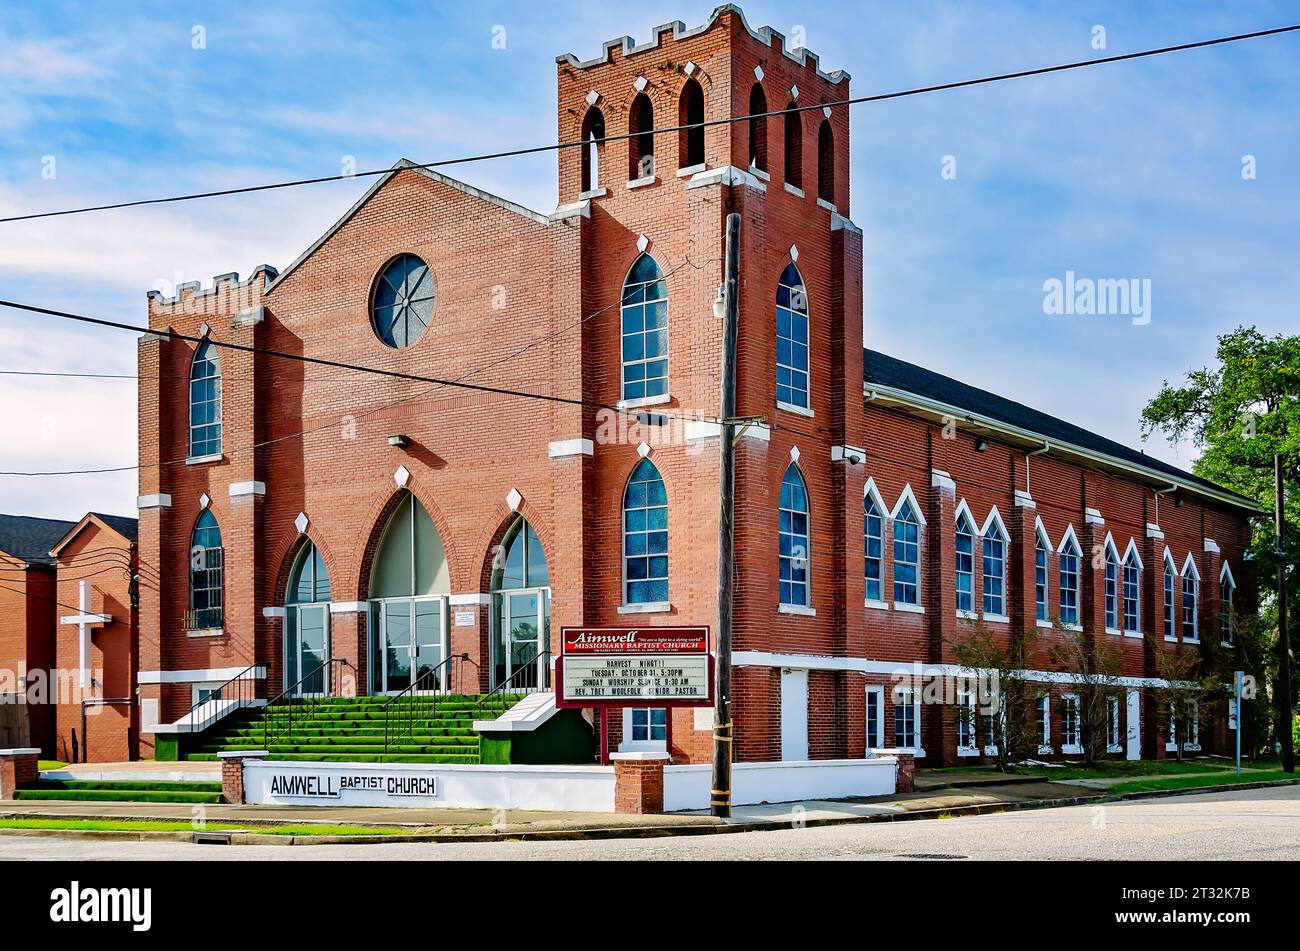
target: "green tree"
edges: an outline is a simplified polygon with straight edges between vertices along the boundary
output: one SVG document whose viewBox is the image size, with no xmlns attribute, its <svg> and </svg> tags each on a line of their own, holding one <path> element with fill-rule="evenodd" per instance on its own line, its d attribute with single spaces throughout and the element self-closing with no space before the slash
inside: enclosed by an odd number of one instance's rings
<svg viewBox="0 0 1300 951">
<path fill-rule="evenodd" d="M 1300 336 L 1265 336 L 1253 327 L 1240 327 L 1218 339 L 1217 366 L 1191 371 L 1182 386 L 1164 385 L 1142 412 L 1144 439 L 1159 430 L 1172 442 L 1190 439 L 1201 452 L 1194 466 L 1194 472 L 1272 510 L 1275 502 L 1274 454 L 1281 456 L 1285 499 L 1286 549 L 1281 559 L 1276 558 L 1274 528 L 1270 519 L 1256 520 L 1251 548 L 1262 594 L 1261 610 L 1266 624 L 1277 630 L 1276 602 L 1269 593 L 1276 590 L 1278 571 L 1284 571 L 1290 605 L 1299 604 L 1300 584 L 1294 566 L 1300 562 Z M 1289 612 L 1288 630 L 1293 644 L 1296 636 L 1295 612 Z"/>
</svg>

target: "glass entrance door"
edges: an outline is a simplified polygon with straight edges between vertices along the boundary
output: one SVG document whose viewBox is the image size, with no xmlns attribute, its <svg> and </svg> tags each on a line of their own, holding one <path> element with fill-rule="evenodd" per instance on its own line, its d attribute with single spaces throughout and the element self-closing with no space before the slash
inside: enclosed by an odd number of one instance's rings
<svg viewBox="0 0 1300 951">
<path fill-rule="evenodd" d="M 398 693 L 408 688 L 423 676 L 437 670 L 436 677 L 419 683 L 419 689 L 436 689 L 446 687 L 446 669 L 439 667 L 444 657 L 444 598 L 421 598 L 417 599 L 390 599 L 380 602 L 379 623 L 376 640 L 380 649 L 376 652 L 375 693 Z"/>
<path fill-rule="evenodd" d="M 510 683 L 510 689 L 528 690 L 547 687 L 546 671 L 541 668 L 548 662 L 541 655 L 542 645 L 549 642 L 549 613 L 546 602 L 547 594 L 545 589 L 502 592 L 500 610 L 494 641 L 494 672 L 496 685 Z"/>
<path fill-rule="evenodd" d="M 329 639 L 328 625 L 329 621 L 328 604 L 294 606 L 288 609 L 287 614 L 291 627 L 286 668 L 287 688 L 298 684 L 295 695 L 302 696 L 326 696 L 329 692 Z"/>
</svg>

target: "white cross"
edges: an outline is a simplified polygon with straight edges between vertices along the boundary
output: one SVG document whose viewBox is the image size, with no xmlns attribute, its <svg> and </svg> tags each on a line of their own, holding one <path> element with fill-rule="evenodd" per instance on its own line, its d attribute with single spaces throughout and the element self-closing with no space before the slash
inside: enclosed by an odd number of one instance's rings
<svg viewBox="0 0 1300 951">
<path fill-rule="evenodd" d="M 77 624 L 79 632 L 79 664 L 80 672 L 79 683 L 82 688 L 91 687 L 90 664 L 91 625 L 107 625 L 113 621 L 112 615 L 90 613 L 90 587 L 87 580 L 83 579 L 79 581 L 79 614 L 61 617 L 61 624 Z"/>
</svg>

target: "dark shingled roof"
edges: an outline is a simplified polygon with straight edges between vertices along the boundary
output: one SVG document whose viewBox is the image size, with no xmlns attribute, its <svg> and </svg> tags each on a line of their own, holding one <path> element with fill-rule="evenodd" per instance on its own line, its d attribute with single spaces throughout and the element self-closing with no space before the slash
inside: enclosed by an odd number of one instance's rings
<svg viewBox="0 0 1300 951">
<path fill-rule="evenodd" d="M 53 564 L 54 560 L 49 555 L 49 551 L 78 523 L 69 521 L 0 514 L 0 550 L 29 564 Z"/>
<path fill-rule="evenodd" d="M 1254 502 L 1213 483 L 1146 454 L 1060 419 L 1046 414 L 1019 403 L 877 351 L 864 348 L 864 381 L 890 387 L 939 402 L 1031 432 L 1050 442 L 1066 443 L 1159 473 L 1166 474 L 1238 499 L 1249 508 L 1257 507 Z"/>
<path fill-rule="evenodd" d="M 94 512 L 89 513 L 96 516 L 113 529 L 132 541 L 137 540 L 138 528 L 138 519 L 134 518 Z"/>
</svg>

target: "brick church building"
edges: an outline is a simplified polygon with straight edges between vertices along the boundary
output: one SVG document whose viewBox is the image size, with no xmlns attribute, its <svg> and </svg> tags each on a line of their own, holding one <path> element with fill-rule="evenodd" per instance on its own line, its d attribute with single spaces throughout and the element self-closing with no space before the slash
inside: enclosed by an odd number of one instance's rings
<svg viewBox="0 0 1300 951">
<path fill-rule="evenodd" d="M 610 40 L 595 58 L 558 57 L 557 140 L 582 145 L 558 151 L 559 207 L 540 214 L 441 174 L 400 161 L 293 263 L 149 297 L 150 334 L 140 340 L 140 558 L 160 579 L 140 591 L 140 691 L 145 729 L 173 724 L 230 677 L 254 677 L 262 693 L 397 693 L 431 670 L 449 688 L 480 694 L 504 682 L 545 691 L 561 626 L 714 625 L 717 611 L 718 425 L 722 332 L 712 306 L 722 284 L 725 218 L 742 216 L 738 416 L 756 418 L 737 441 L 734 696 L 737 760 L 854 758 L 874 748 L 909 747 L 929 766 L 984 754 L 986 736 L 956 708 L 895 687 L 913 669 L 954 673 L 951 639 L 976 617 L 1002 639 L 1059 622 L 1123 651 L 1122 695 L 1111 713 L 1114 755 L 1166 756 L 1173 741 L 1150 697 L 1161 649 L 1201 653 L 1220 641 L 1224 606 L 1251 607 L 1245 552 L 1253 503 L 1176 468 L 1032 409 L 877 352 L 863 336 L 863 230 L 851 217 L 849 108 L 849 78 L 725 5 L 699 27 L 665 24 L 648 41 Z M 629 710 L 609 724 L 615 745 L 667 747 L 678 762 L 707 761 L 712 716 L 679 710 Z M 1030 675 L 1042 688 L 1043 756 L 1078 753 L 1078 707 L 1067 676 L 1045 660 Z M 496 388 L 484 390 L 322 367 L 257 352 L 266 350 Z M 1205 722 L 1186 748 L 1226 750 L 1226 725 Z"/>
</svg>

